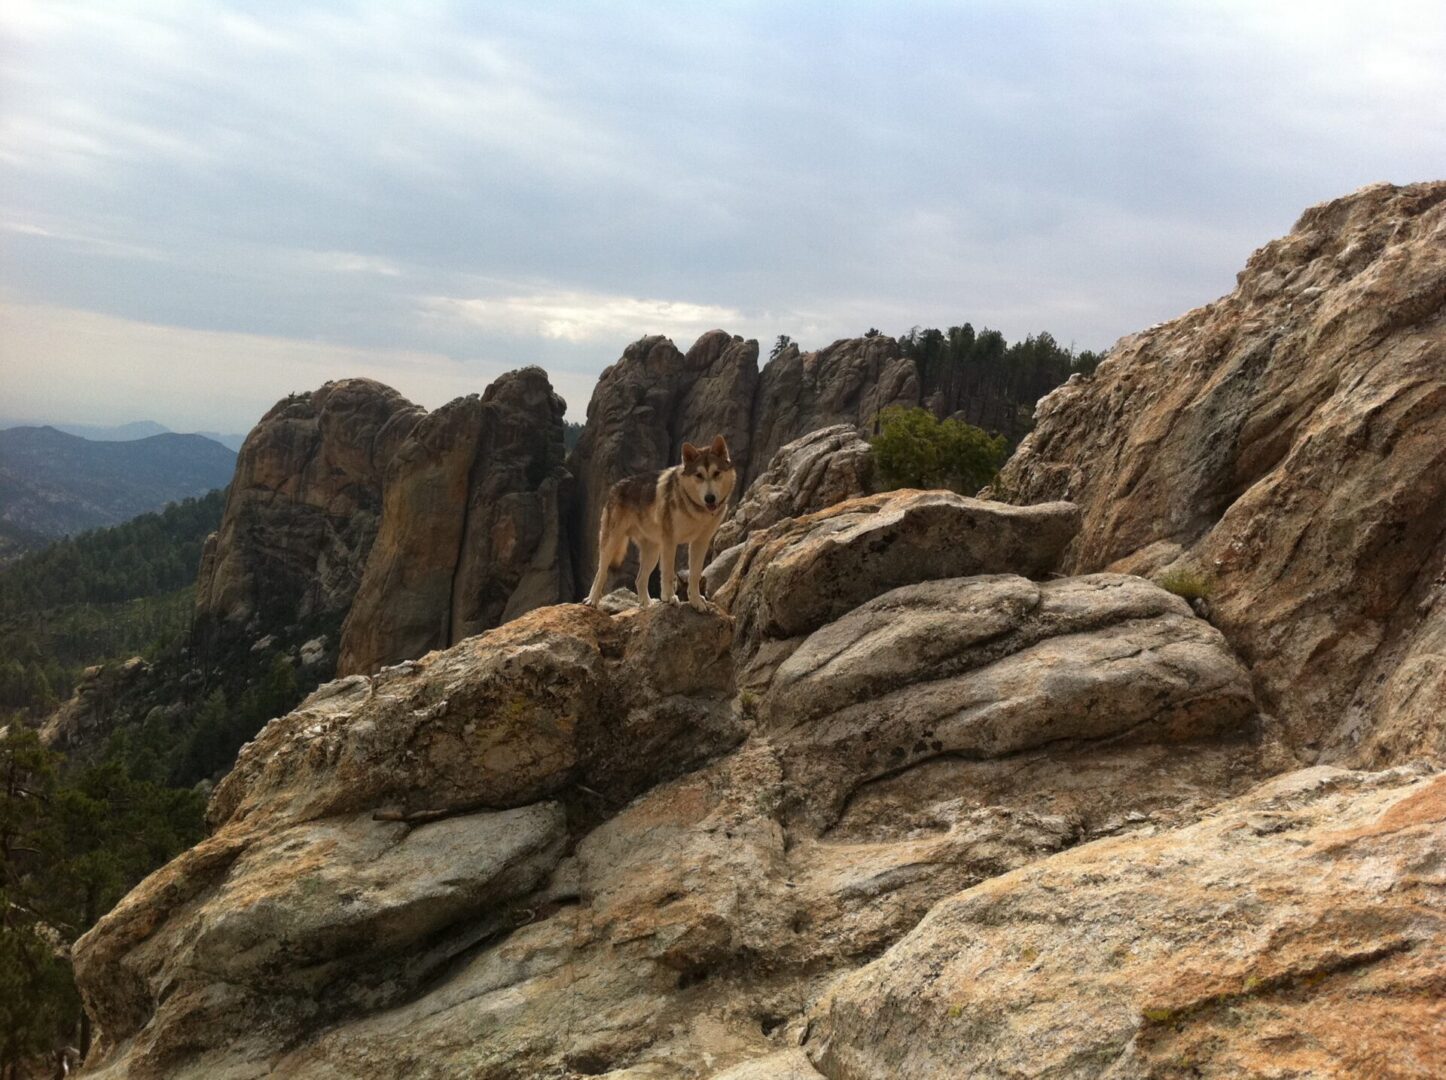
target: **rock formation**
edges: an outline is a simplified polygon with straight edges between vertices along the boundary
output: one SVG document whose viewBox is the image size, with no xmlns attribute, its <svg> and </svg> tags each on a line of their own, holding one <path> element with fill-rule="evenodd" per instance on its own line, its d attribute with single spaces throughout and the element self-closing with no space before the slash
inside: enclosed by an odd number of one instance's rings
<svg viewBox="0 0 1446 1080">
<path fill-rule="evenodd" d="M 872 484 L 872 462 L 869 445 L 856 426 L 841 424 L 814 430 L 780 448 L 743 494 L 714 537 L 714 550 L 720 552 L 741 542 L 754 532 L 788 518 L 805 515 L 870 492 Z"/>
<path fill-rule="evenodd" d="M 197 620 L 203 625 L 217 623 L 237 628 L 253 624 L 263 632 L 325 614 L 339 620 L 352 604 L 378 524 L 383 477 L 393 454 L 424 412 L 393 390 L 369 379 L 346 379 L 278 402 L 249 434 L 239 454 L 221 527 L 207 543 L 197 586 Z"/>
<path fill-rule="evenodd" d="M 1063 502 L 1023 508 L 984 502 L 941 491 L 925 492 L 904 490 L 850 500 L 813 515 L 787 520 L 751 536 L 738 555 L 727 562 L 728 574 L 713 595 L 738 619 L 736 650 L 744 662 L 747 683 L 756 681 L 758 666 L 767 674 L 807 634 L 867 600 L 900 586 L 927 580 L 1012 571 L 1036 578 L 1053 571 L 1079 523 L 1076 508 Z"/>
<path fill-rule="evenodd" d="M 1068 544 L 1077 519 L 1070 506 L 1015 508 L 935 492 L 863 498 L 758 532 L 744 546 L 772 552 L 740 559 L 722 600 L 731 617 L 664 605 L 611 617 L 576 605 L 543 608 L 422 660 L 329 684 L 249 744 L 210 803 L 215 835 L 136 889 L 77 946 L 78 973 L 107 1040 L 102 1075 L 472 1075 L 482 1077 L 603 1075 L 704 1076 L 789 1050 L 806 1037 L 805 1013 L 835 979 L 892 946 L 940 899 L 1095 836 L 1187 820 L 1241 787 L 1257 759 L 1252 688 L 1220 636 L 1177 598 L 1140 579 L 1110 575 L 1038 583 Z M 754 650 L 749 628 L 779 625 L 792 652 L 739 693 L 734 668 Z M 794 606 L 769 606 L 776 585 Z"/>
<path fill-rule="evenodd" d="M 544 607 L 418 659 L 328 683 L 258 734 L 211 797 L 213 835 L 141 884 L 74 946 L 79 985 L 102 1033 L 90 1066 L 97 1077 L 442 1077 L 649 1080 L 881 1080 L 886 1077 L 1430 1076 L 1445 1056 L 1446 778 L 1440 763 L 1404 763 L 1441 748 L 1441 433 L 1442 185 L 1373 189 L 1308 213 L 1294 234 L 1257 254 L 1234 296 L 1120 345 L 1108 363 L 1045 402 L 1037 431 L 999 485 L 1019 506 L 922 491 L 853 494 L 849 432 L 800 441 L 768 467 L 710 581 L 717 610 Z M 673 453 L 666 409 L 702 425 L 748 398 L 749 344 L 718 336 L 691 361 L 659 338 L 638 343 L 609 375 L 574 463 L 594 500 L 610 470 Z M 479 402 L 459 402 L 419 425 L 386 480 L 414 517 L 487 458 L 466 432 L 482 428 L 527 446 L 513 420 L 482 420 L 492 398 L 546 396 L 526 371 Z M 774 380 L 832 371 L 829 409 L 875 408 L 879 394 L 849 386 L 850 372 L 895 373 L 887 340 L 787 361 Z M 1344 754 L 1352 729 L 1381 772 L 1297 765 L 1311 737 Z M 1216 581 L 1200 609 L 1139 575 L 1189 566 Z M 753 466 L 793 419 L 749 429 Z M 706 397 L 689 397 L 680 369 L 690 362 L 713 376 Z M 399 575 L 416 537 L 382 526 Z M 650 419 L 640 449 L 622 439 L 629 417 Z"/>
<path fill-rule="evenodd" d="M 1187 828 L 1100 841 L 991 880 L 938 905 L 913 932 L 879 960 L 835 984 L 814 1012 L 809 1042 L 812 1063 L 831 1080 L 902 1076 L 927 1080 L 972 1076 L 1256 1076 L 1427 1077 L 1446 1059 L 1446 1020 L 1441 991 L 1446 962 L 1446 917 L 1440 881 L 1419 872 L 1446 857 L 1446 775 L 1405 768 L 1372 775 L 1320 767 L 1270 782 Z"/>
<path fill-rule="evenodd" d="M 801 354 L 795 345 L 789 345 L 762 370 L 753 417 L 753 460 L 764 464 L 784 445 L 811 431 L 842 423 L 868 427 L 880 411 L 892 405 L 916 406 L 920 404 L 920 379 L 912 362 L 901 356 L 897 341 L 886 335 L 839 340 L 823 349 Z"/>
<path fill-rule="evenodd" d="M 1231 295 L 1120 342 L 1092 376 L 1075 378 L 1039 403 L 1036 428 L 1005 468 L 1000 488 L 1019 503 L 1066 497 L 1082 506 L 1083 528 L 1067 562 L 1073 572 L 1108 569 L 1149 574 L 1185 568 L 1214 585 L 1208 601 L 1214 620 L 1249 663 L 1288 742 L 1304 755 L 1380 764 L 1446 748 L 1446 487 L 1446 182 L 1398 187 L 1381 184 L 1306 211 L 1290 234 L 1253 254 Z"/>
<path fill-rule="evenodd" d="M 368 673 L 387 663 L 419 657 L 543 605 L 571 598 L 573 591 L 565 512 L 572 485 L 563 465 L 563 403 L 540 368 L 527 368 L 501 376 L 483 395 L 457 399 L 419 421 L 393 455 L 386 473 L 380 531 L 342 633 L 339 674 Z"/>
<path fill-rule="evenodd" d="M 41 740 L 48 746 L 58 751 L 70 753 L 91 748 L 103 742 L 110 732 L 110 716 L 118 696 L 128 687 L 145 678 L 150 668 L 143 657 L 136 656 L 122 662 L 112 662 L 89 667 L 84 670 L 72 696 L 61 704 L 57 710 L 46 719 L 39 732 Z"/>
</svg>

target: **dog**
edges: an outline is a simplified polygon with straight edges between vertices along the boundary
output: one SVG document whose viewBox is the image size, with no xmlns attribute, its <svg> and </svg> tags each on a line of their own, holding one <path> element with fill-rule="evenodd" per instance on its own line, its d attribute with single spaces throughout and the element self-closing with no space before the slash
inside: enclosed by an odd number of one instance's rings
<svg viewBox="0 0 1446 1080">
<path fill-rule="evenodd" d="M 596 606 L 604 593 L 610 569 L 622 561 L 630 540 L 640 551 L 636 590 L 641 606 L 650 605 L 649 581 L 653 568 L 661 563 L 661 601 L 677 603 L 675 561 L 678 544 L 688 543 L 689 603 L 698 611 L 707 611 L 701 584 L 703 565 L 712 538 L 725 517 L 728 501 L 737 481 L 725 438 L 719 434 L 708 447 L 702 449 L 684 442 L 681 463 L 656 473 L 634 476 L 616 483 L 609 492 L 600 523 L 598 569 L 586 604 Z"/>
</svg>

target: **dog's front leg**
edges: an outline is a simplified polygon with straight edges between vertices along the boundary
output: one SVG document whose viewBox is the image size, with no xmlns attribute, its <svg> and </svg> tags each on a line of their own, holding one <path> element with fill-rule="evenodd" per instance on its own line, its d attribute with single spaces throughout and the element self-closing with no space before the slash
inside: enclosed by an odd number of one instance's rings
<svg viewBox="0 0 1446 1080">
<path fill-rule="evenodd" d="M 661 579 L 660 586 L 661 600 L 665 603 L 675 603 L 679 601 L 676 595 L 676 571 L 675 566 L 677 549 L 678 545 L 676 539 L 670 536 L 664 536 L 662 546 L 660 571 Z"/>
<path fill-rule="evenodd" d="M 689 604 L 697 611 L 706 612 L 709 606 L 703 595 L 703 586 L 702 575 L 708 546 L 711 538 L 699 538 L 689 542 L 688 571 Z"/>
<path fill-rule="evenodd" d="M 651 602 L 649 591 L 649 582 L 651 574 L 658 562 L 659 552 L 656 546 L 643 543 L 639 547 L 639 567 L 635 585 L 640 607 L 646 608 Z"/>
</svg>

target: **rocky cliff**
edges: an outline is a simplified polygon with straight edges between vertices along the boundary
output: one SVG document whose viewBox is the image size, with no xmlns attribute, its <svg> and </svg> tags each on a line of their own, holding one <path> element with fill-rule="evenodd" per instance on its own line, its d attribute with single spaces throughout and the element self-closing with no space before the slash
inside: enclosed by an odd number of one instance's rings
<svg viewBox="0 0 1446 1080">
<path fill-rule="evenodd" d="M 211 799 L 212 837 L 144 882 L 76 946 L 77 973 L 103 1037 L 92 1066 L 97 1076 L 810 1078 L 1003 1076 L 1035 1071 L 1064 1076 L 1241 1075 L 1289 1060 L 1302 1075 L 1425 1075 L 1439 1052 L 1444 890 L 1423 868 L 1445 858 L 1446 776 L 1418 766 L 1369 775 L 1319 767 L 1251 787 L 1279 764 L 1263 733 L 1250 675 L 1220 634 L 1179 598 L 1134 575 L 1054 575 L 1080 519 L 1068 503 L 1018 509 L 936 493 L 903 492 L 855 500 L 751 535 L 711 614 L 668 605 L 610 616 L 574 604 L 544 608 L 421 660 L 330 684 L 261 732 Z"/>
<path fill-rule="evenodd" d="M 1066 497 L 1081 506 L 1084 524 L 1066 562 L 1074 572 L 1108 569 L 1155 575 L 1181 570 L 1199 579 L 1214 620 L 1250 665 L 1284 738 L 1305 757 L 1380 764 L 1446 749 L 1446 447 L 1446 182 L 1398 187 L 1381 184 L 1306 211 L 1290 234 L 1256 251 L 1229 296 L 1118 343 L 1093 375 L 1078 377 L 1040 402 L 1036 428 L 1004 470 L 1001 489 L 1017 502 Z"/>
<path fill-rule="evenodd" d="M 545 606 L 423 657 L 328 683 L 256 736 L 211 798 L 212 836 L 143 882 L 75 946 L 76 973 L 102 1036 L 88 1068 L 102 1077 L 419 1077 L 776 1080 L 990 1077 L 1434 1076 L 1446 1054 L 1446 787 L 1440 683 L 1441 425 L 1442 185 L 1368 190 L 1308 212 L 1292 236 L 1257 252 L 1233 296 L 1119 345 L 1106 365 L 1053 396 L 1000 487 L 1016 504 L 924 491 L 868 492 L 852 427 L 791 442 L 767 464 L 757 457 L 786 428 L 750 429 L 751 466 L 762 475 L 709 578 L 717 609 Z M 745 399 L 748 344 L 721 337 L 691 361 L 657 338 L 630 349 L 595 409 L 650 408 L 645 376 L 694 362 L 720 379 L 698 422 Z M 488 457 L 436 413 L 386 473 L 472 503 L 460 475 Z M 538 380 L 524 372 L 466 410 L 511 399 L 551 408 Z M 594 476 L 630 451 L 597 434 L 582 456 Z M 1301 763 L 1312 739 L 1377 771 Z M 893 371 L 883 341 L 836 370 Z M 878 397 L 834 399 L 852 425 Z"/>
<path fill-rule="evenodd" d="M 378 526 L 383 480 L 390 459 L 425 412 L 383 384 L 366 379 L 347 379 L 279 401 L 250 432 L 239 454 L 221 526 L 205 550 L 197 587 L 198 622 L 255 630 L 257 635 L 325 613 L 339 619 L 351 606 Z"/>
<path fill-rule="evenodd" d="M 365 672 L 451 644 L 542 605 L 570 598 L 573 594 L 566 514 L 572 479 L 563 467 L 563 402 L 540 369 L 528 368 L 502 376 L 481 395 L 458 399 L 419 420 L 391 457 L 384 482 L 380 530 L 342 633 L 339 672 Z"/>
</svg>

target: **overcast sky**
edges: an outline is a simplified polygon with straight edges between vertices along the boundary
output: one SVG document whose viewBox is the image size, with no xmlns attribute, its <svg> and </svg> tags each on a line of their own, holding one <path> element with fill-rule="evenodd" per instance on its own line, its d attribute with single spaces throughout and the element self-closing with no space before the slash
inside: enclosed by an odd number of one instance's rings
<svg viewBox="0 0 1446 1080">
<path fill-rule="evenodd" d="M 682 347 L 715 325 L 768 342 L 783 332 L 810 348 L 865 330 L 974 322 L 1017 336 L 1039 329 L 1092 349 L 1227 292 L 1252 248 L 1287 230 L 1304 207 L 1372 182 L 1446 177 L 1446 3 L 1434 2 L 1058 3 L 648 3 L 351 4 L 0 0 L 0 417 L 79 422 L 155 419 L 176 429 L 246 430 L 276 398 L 348 374 L 372 375 L 431 408 L 524 363 L 542 363 L 579 420 L 597 373 L 643 333 L 666 332 Z"/>
</svg>

